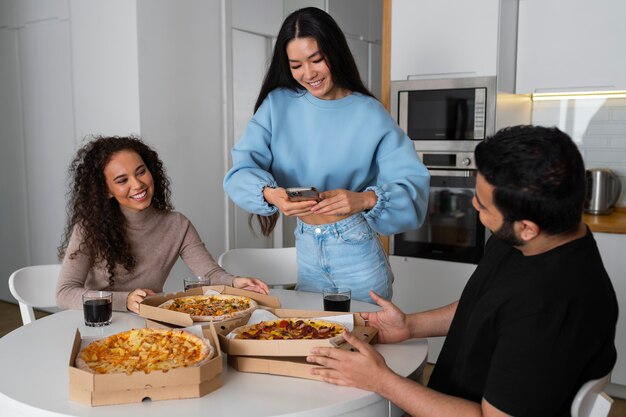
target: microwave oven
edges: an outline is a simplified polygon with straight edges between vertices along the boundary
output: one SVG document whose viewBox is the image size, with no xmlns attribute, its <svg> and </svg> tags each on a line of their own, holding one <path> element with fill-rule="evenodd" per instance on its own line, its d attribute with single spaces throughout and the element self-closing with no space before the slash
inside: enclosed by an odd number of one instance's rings
<svg viewBox="0 0 626 417">
<path fill-rule="evenodd" d="M 501 127 L 530 123 L 531 101 L 529 96 L 497 92 L 497 76 L 473 77 L 395 81 L 391 82 L 391 113 L 398 124 L 414 142 L 416 150 L 423 151 L 447 152 L 451 151 L 472 153 L 475 147 L 480 141 L 493 134 Z"/>
</svg>

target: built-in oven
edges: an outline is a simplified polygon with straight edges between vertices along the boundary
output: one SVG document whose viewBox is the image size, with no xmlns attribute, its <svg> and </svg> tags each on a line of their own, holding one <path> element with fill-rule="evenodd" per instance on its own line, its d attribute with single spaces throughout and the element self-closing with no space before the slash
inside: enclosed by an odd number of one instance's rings
<svg viewBox="0 0 626 417">
<path fill-rule="evenodd" d="M 485 230 L 472 203 L 476 179 L 476 170 L 456 170 L 430 169 L 431 178 L 428 208 L 423 225 L 418 229 L 394 235 L 390 241 L 390 253 L 397 256 L 406 256 L 467 263 L 478 263 L 484 253 Z"/>
</svg>

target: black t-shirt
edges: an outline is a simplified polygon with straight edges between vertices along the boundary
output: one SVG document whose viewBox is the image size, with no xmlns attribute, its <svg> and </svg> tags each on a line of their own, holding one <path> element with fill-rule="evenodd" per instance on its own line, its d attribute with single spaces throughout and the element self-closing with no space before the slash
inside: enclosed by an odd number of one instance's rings
<svg viewBox="0 0 626 417">
<path fill-rule="evenodd" d="M 542 254 L 528 257 L 493 236 L 487 243 L 484 257 L 471 277 L 463 292 L 445 342 L 429 382 L 429 387 L 444 393 L 478 402 L 483 398 L 500 410 L 514 416 L 569 416 L 570 406 L 577 391 L 586 381 L 604 376 L 611 370 L 616 360 L 614 341 L 618 309 L 615 293 L 604 267 L 592 233 L 588 231 L 585 236 Z"/>
</svg>

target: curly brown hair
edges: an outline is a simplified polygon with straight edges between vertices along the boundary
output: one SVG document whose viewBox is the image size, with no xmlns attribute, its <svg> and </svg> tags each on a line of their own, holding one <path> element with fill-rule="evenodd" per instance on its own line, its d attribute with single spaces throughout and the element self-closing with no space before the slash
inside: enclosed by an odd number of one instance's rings
<svg viewBox="0 0 626 417">
<path fill-rule="evenodd" d="M 71 234 L 79 227 L 82 234 L 82 241 L 77 251 L 67 255 L 72 259 L 79 252 L 83 251 L 91 256 L 92 265 L 102 262 L 106 264 L 109 275 L 109 281 L 113 285 L 115 265 L 121 265 L 128 271 L 132 271 L 136 263 L 126 236 L 126 220 L 115 197 L 109 199 L 104 170 L 114 154 L 124 150 L 134 151 L 142 158 L 154 181 L 154 194 L 150 205 L 155 209 L 167 212 L 174 210 L 171 201 L 170 181 L 166 174 L 164 166 L 157 153 L 136 137 L 111 137 L 97 136 L 79 150 L 69 168 L 69 175 L 71 182 L 68 192 L 67 209 L 68 216 L 61 244 L 58 249 L 58 257 L 62 260 L 65 255 Z"/>
</svg>

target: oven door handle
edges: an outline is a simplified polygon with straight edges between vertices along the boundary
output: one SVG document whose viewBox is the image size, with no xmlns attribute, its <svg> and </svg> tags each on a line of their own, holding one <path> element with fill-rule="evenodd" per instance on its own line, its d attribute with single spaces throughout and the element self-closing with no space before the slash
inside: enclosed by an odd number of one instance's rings
<svg viewBox="0 0 626 417">
<path fill-rule="evenodd" d="M 428 168 L 429 172 L 431 176 L 442 176 L 463 177 L 468 178 L 477 176 L 477 170 L 444 170 L 432 168 Z"/>
</svg>

